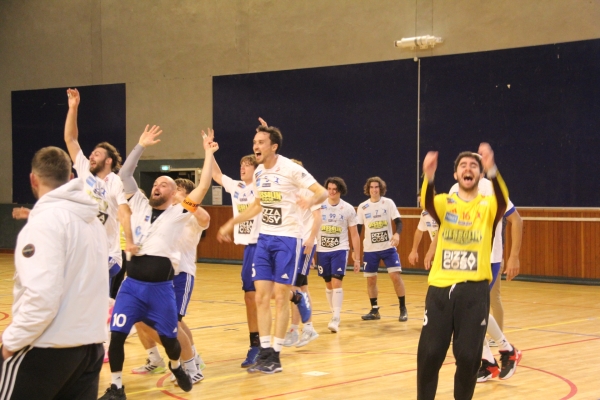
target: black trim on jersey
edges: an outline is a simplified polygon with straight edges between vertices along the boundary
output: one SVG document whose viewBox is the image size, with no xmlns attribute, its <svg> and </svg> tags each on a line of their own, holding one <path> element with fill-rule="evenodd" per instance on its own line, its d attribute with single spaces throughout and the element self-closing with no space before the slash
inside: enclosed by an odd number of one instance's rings
<svg viewBox="0 0 600 400">
<path fill-rule="evenodd" d="M 362 230 L 363 224 L 357 224 L 356 227 L 357 225 L 357 230 L 359 235 L 360 235 Z"/>
<path fill-rule="evenodd" d="M 152 213 L 150 222 L 152 223 L 166 210 L 161 210 L 153 208 L 152 209 Z"/>
<path fill-rule="evenodd" d="M 133 256 L 131 260 L 127 262 L 127 275 L 133 279 L 145 282 L 161 282 L 173 280 L 174 270 L 170 259 L 166 257 L 147 255 L 141 256 Z"/>
<path fill-rule="evenodd" d="M 395 233 L 401 234 L 403 228 L 403 224 L 401 218 L 397 217 L 399 218 L 395 218 L 394 221 L 396 227 L 396 231 Z"/>
</svg>

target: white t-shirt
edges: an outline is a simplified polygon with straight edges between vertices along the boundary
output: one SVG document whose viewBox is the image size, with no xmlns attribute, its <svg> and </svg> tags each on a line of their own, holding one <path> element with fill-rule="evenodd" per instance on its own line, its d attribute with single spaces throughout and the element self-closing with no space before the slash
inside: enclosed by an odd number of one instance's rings
<svg viewBox="0 0 600 400">
<path fill-rule="evenodd" d="M 503 255 L 502 232 L 502 220 L 497 225 L 494 237 L 494 241 L 492 246 L 491 263 L 498 263 L 502 261 Z M 491 181 L 486 178 L 481 178 L 478 185 L 479 193 L 485 196 L 490 196 L 494 194 L 493 185 Z M 514 212 L 515 208 L 512 202 L 508 198 L 507 208 L 504 216 L 508 216 Z M 449 194 L 458 193 L 458 182 L 451 187 Z"/>
<path fill-rule="evenodd" d="M 225 175 L 222 175 L 222 185 L 226 192 L 231 194 L 234 218 L 249 207 L 249 205 L 255 202 L 256 189 L 253 182 L 246 186 L 244 182 L 234 180 Z M 257 243 L 260 226 L 261 217 L 260 214 L 252 219 L 234 226 L 234 243 L 244 245 L 253 244 Z"/>
<path fill-rule="evenodd" d="M 77 172 L 78 178 L 84 183 L 84 192 L 88 194 L 92 200 L 98 203 L 99 210 L 98 217 L 105 227 L 109 245 L 109 256 L 118 261 L 119 265 L 122 265 L 122 259 L 120 245 L 120 239 L 118 215 L 118 206 L 122 204 L 127 204 L 123 188 L 122 182 L 119 176 L 112 172 L 107 175 L 103 180 L 91 174 L 89 161 L 80 149 L 76 157 L 74 164 L 74 168 Z"/>
<path fill-rule="evenodd" d="M 178 244 L 181 255 L 179 265 L 175 272 L 176 275 L 182 272 L 188 273 L 193 276 L 196 276 L 196 263 L 197 247 L 200 240 L 202 232 L 210 226 L 201 227 L 195 217 L 188 220 L 184 228 L 183 233 L 179 239 Z"/>
<path fill-rule="evenodd" d="M 423 210 L 420 218 L 419 223 L 417 228 L 423 232 L 428 231 L 431 240 L 433 241 L 438 231 L 439 227 L 437 223 L 426 210 Z"/>
<path fill-rule="evenodd" d="M 349 233 L 348 228 L 357 225 L 356 213 L 352 205 L 340 199 L 339 203 L 335 205 L 331 205 L 327 198 L 321 206 L 321 213 L 322 221 L 318 237 L 317 252 L 329 252 L 341 250 L 350 250 L 349 239 Z"/>
<path fill-rule="evenodd" d="M 378 202 L 373 202 L 369 199 L 359 205 L 357 212 L 357 223 L 365 225 L 365 235 L 363 243 L 364 252 L 372 252 L 386 250 L 393 247 L 390 243 L 393 235 L 392 228 L 392 221 L 397 218 L 401 217 L 394 202 L 390 198 L 381 197 Z"/>
<path fill-rule="evenodd" d="M 264 164 L 260 164 L 256 170 L 253 178 L 262 207 L 262 221 L 259 233 L 271 235 L 301 238 L 302 234 L 302 226 L 300 208 L 296 203 L 300 189 L 306 189 L 317 182 L 304 168 L 284 156 L 278 155 L 275 165 L 270 169 L 265 169 Z"/>
</svg>

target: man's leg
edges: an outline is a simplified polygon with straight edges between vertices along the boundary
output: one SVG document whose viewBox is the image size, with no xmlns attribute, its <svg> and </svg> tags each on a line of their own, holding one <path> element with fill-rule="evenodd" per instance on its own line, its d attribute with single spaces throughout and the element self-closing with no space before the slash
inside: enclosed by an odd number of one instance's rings
<svg viewBox="0 0 600 400">
<path fill-rule="evenodd" d="M 403 322 L 408 320 L 407 310 L 405 302 L 405 288 L 404 283 L 402 279 L 401 274 L 399 271 L 392 272 L 388 270 L 388 274 L 392 282 L 399 301 L 400 314 L 399 321 Z"/>
<path fill-rule="evenodd" d="M 364 275 L 367 279 L 367 290 L 371 305 L 371 309 L 369 313 L 360 317 L 364 320 L 373 320 L 380 319 L 379 308 L 377 301 L 378 293 L 377 280 L 377 276 L 380 259 L 376 252 L 365 252 L 363 257 L 364 259 Z"/>
<path fill-rule="evenodd" d="M 242 283 L 242 289 L 244 292 L 244 297 L 249 335 L 249 348 L 245 359 L 241 364 L 241 368 L 248 368 L 254 366 L 257 361 L 260 348 L 260 343 L 257 316 L 256 295 L 256 291 L 253 280 L 253 266 L 254 256 L 257 246 L 256 244 L 248 244 L 244 250 L 243 261 L 241 273 Z"/>
<path fill-rule="evenodd" d="M 503 328 L 504 312 L 501 299 L 501 272 L 505 261 L 502 261 L 501 265 L 497 272 L 495 280 L 491 288 L 490 297 L 490 301 L 492 313 L 501 331 Z"/>
<path fill-rule="evenodd" d="M 312 312 L 310 318 L 304 324 L 302 332 L 296 347 L 302 347 L 319 337 L 319 335 L 314 328 L 313 323 L 312 316 Z M 300 287 L 300 290 L 307 295 L 309 304 L 313 305 L 312 304 L 312 299 L 309 292 L 307 284 Z M 292 323 L 294 323 L 294 319 L 293 310 L 297 310 L 298 307 L 294 305 L 292 308 Z M 297 317 L 300 318 L 300 314 L 298 311 Z M 306 283 L 307 283 L 307 276 L 304 279 Z"/>
</svg>

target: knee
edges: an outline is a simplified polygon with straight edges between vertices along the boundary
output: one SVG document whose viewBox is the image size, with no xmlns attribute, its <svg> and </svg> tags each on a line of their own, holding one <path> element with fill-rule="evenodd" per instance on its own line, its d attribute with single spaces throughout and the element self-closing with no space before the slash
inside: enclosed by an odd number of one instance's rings
<svg viewBox="0 0 600 400">
<path fill-rule="evenodd" d="M 168 337 L 160 335 L 161 342 L 170 360 L 179 360 L 181 353 L 181 349 L 180 344 L 177 338 L 169 338 Z"/>
</svg>

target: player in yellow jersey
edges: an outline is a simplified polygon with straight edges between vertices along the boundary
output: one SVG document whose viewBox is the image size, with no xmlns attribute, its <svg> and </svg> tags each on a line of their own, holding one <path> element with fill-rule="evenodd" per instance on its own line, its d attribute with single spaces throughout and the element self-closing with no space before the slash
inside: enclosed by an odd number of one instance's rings
<svg viewBox="0 0 600 400">
<path fill-rule="evenodd" d="M 492 150 L 489 144 L 481 143 L 479 150 L 480 157 L 470 152 L 459 153 L 454 165 L 454 176 L 460 186 L 457 194 L 441 194 L 434 196 L 434 176 L 437 166 L 437 152 L 429 152 L 422 163 L 425 179 L 422 190 L 422 205 L 439 225 L 438 242 L 428 282 L 430 286 L 427 293 L 423 326 L 418 346 L 417 373 L 417 399 L 435 399 L 439 373 L 453 336 L 453 351 L 456 361 L 456 371 L 454 381 L 454 397 L 458 399 L 470 399 L 473 395 L 481 357 L 480 352 L 486 332 L 489 309 L 489 282 L 493 279 L 490 265 L 491 249 L 495 227 L 502 217 L 507 205 L 508 191 L 497 171 Z M 483 196 L 478 192 L 478 183 L 483 171 L 492 182 L 495 195 Z"/>
</svg>

